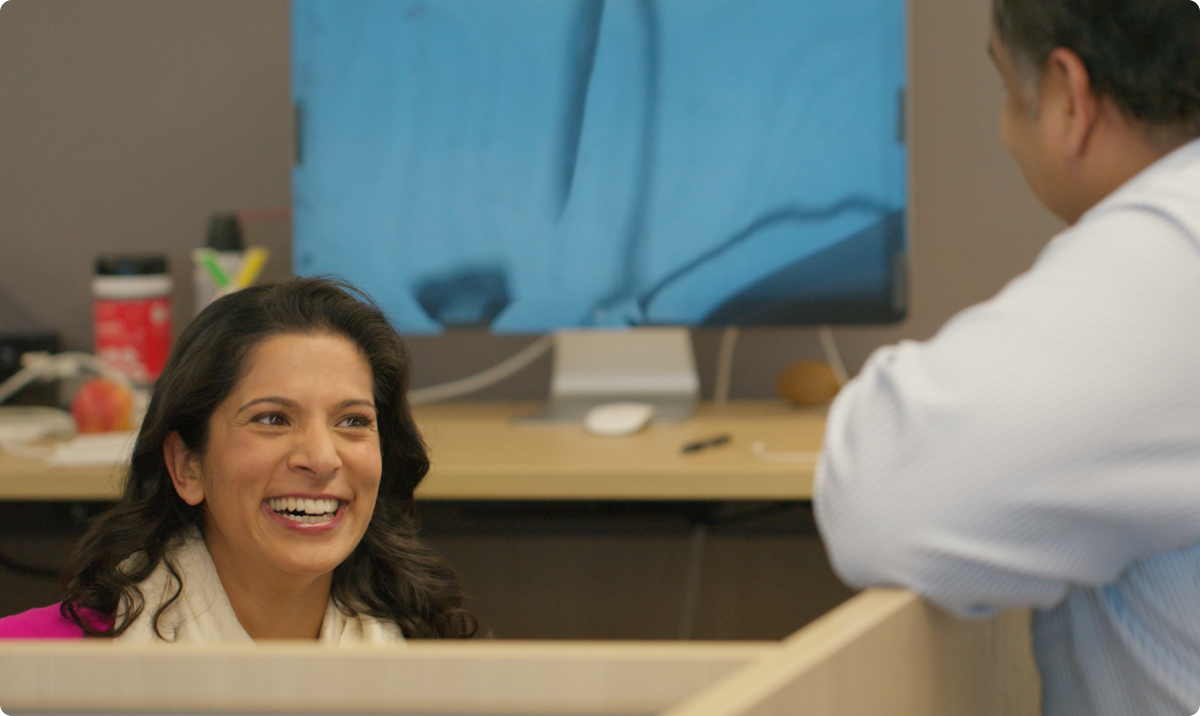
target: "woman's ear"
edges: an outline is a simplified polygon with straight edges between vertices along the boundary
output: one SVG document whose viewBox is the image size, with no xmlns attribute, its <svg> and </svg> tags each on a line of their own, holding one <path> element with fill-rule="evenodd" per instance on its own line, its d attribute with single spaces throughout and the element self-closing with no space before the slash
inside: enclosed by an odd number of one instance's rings
<svg viewBox="0 0 1200 716">
<path fill-rule="evenodd" d="M 178 432 L 170 432 L 164 441 L 163 446 L 164 459 L 177 493 L 187 504 L 194 506 L 199 505 L 205 497 L 198 456 L 194 455 L 185 444 Z"/>
</svg>

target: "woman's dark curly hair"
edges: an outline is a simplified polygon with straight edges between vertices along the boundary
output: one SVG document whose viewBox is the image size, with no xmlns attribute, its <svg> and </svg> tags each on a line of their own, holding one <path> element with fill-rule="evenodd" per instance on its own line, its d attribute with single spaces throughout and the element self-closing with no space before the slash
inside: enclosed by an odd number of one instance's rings
<svg viewBox="0 0 1200 716">
<path fill-rule="evenodd" d="M 464 607 L 464 596 L 456 575 L 442 557 L 418 539 L 413 507 L 413 492 L 429 469 L 429 459 L 406 400 L 409 378 L 407 354 L 400 337 L 374 302 L 351 286 L 324 278 L 293 278 L 272 286 L 251 287 L 221 298 L 205 309 L 179 338 L 155 387 L 135 445 L 124 493 L 117 505 L 95 519 L 76 547 L 64 579 L 63 615 L 92 636 L 119 636 L 146 607 L 138 585 L 163 561 L 180 586 L 183 578 L 169 559 L 166 546 L 184 530 L 202 527 L 203 505 L 189 506 L 176 493 L 164 460 L 163 442 L 171 432 L 178 432 L 190 452 L 202 453 L 207 445 L 210 417 L 248 369 L 250 355 L 262 341 L 275 335 L 325 333 L 342 336 L 354 343 L 367 360 L 372 373 L 383 470 L 373 516 L 359 545 L 333 573 L 331 598 L 345 612 L 395 621 L 407 638 L 472 637 L 478 622 Z M 121 617 L 110 628 L 99 628 L 84 610 Z M 155 615 L 155 630 L 163 610 L 180 595 L 178 591 Z"/>
</svg>

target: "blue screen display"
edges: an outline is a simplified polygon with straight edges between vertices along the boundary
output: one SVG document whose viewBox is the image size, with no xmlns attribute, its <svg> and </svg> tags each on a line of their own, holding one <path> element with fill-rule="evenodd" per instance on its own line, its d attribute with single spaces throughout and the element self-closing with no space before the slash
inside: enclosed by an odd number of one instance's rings
<svg viewBox="0 0 1200 716">
<path fill-rule="evenodd" d="M 294 264 L 297 274 L 338 274 L 370 293 L 403 331 L 420 333 L 464 326 L 530 334 L 559 328 L 646 325 L 774 325 L 897 320 L 904 313 L 906 157 L 901 128 L 906 74 L 904 4 L 898 0 L 293 0 L 293 89 L 298 111 L 298 161 L 294 173 Z"/>
</svg>

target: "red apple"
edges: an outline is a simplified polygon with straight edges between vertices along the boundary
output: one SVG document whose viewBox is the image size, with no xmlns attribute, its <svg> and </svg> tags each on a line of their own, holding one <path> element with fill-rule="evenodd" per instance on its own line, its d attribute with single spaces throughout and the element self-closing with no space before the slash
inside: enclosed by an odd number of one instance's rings
<svg viewBox="0 0 1200 716">
<path fill-rule="evenodd" d="M 72 400 L 71 411 L 79 433 L 90 433 L 132 430 L 132 419 L 133 397 L 129 390 L 117 382 L 104 378 L 97 378 L 86 381 L 79 389 Z"/>
</svg>

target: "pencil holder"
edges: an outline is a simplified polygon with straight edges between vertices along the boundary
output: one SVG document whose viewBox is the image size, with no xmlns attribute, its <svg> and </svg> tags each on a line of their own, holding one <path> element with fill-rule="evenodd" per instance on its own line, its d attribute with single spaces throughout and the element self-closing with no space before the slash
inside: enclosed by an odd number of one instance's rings
<svg viewBox="0 0 1200 716">
<path fill-rule="evenodd" d="M 246 248 L 238 219 L 234 214 L 217 214 L 210 219 L 205 247 L 192 251 L 195 310 L 196 315 L 217 298 L 252 284 L 259 274 L 268 257 L 266 250 L 258 247 Z"/>
</svg>

